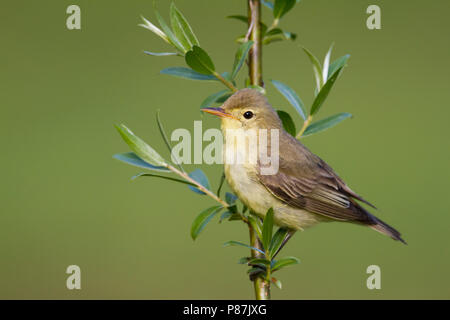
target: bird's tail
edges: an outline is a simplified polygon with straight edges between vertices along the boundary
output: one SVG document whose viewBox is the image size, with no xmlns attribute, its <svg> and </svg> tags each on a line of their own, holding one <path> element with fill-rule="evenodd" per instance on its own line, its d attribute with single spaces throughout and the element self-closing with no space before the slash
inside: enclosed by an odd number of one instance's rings
<svg viewBox="0 0 450 320">
<path fill-rule="evenodd" d="M 374 224 L 370 224 L 369 227 L 381 233 L 391 237 L 392 239 L 400 241 L 405 244 L 407 244 L 406 241 L 401 238 L 401 236 L 400 232 L 395 229 L 379 219 L 372 215 L 371 214 L 372 221 L 373 219 Z"/>
</svg>

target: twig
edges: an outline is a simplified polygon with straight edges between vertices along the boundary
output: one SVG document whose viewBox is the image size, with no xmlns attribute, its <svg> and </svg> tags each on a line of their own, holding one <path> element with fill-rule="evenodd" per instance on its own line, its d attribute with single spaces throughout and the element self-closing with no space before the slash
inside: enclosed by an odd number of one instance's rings
<svg viewBox="0 0 450 320">
<path fill-rule="evenodd" d="M 303 123 L 302 127 L 299 132 L 296 136 L 296 139 L 300 139 L 307 128 L 311 122 L 312 120 L 312 115 L 309 115 L 305 121 Z"/>
</svg>

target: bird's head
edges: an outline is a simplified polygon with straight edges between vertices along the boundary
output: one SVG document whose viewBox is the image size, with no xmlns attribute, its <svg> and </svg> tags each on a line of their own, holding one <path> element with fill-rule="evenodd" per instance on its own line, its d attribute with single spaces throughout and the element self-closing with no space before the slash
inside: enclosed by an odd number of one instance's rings
<svg viewBox="0 0 450 320">
<path fill-rule="evenodd" d="M 217 108 L 203 108 L 202 111 L 210 113 L 222 118 L 222 129 L 242 129 L 246 130 L 251 129 L 282 129 L 282 123 L 274 109 L 269 104 L 265 96 L 256 90 L 247 88 L 238 91 L 228 98 L 222 106 Z"/>
</svg>

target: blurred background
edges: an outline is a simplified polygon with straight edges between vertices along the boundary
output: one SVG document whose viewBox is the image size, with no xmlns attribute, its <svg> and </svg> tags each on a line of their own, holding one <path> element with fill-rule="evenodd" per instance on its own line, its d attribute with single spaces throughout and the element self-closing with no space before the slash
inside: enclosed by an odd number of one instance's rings
<svg viewBox="0 0 450 320">
<path fill-rule="evenodd" d="M 148 30 L 138 27 L 141 15 L 156 22 L 151 0 L 115 1 L 16 1 L 6 0 L 1 3 L 0 31 L 2 36 L 0 84 L 1 125 L 0 246 L 0 299 L 252 299 L 253 290 L 242 265 L 236 264 L 239 258 L 248 254 L 246 248 L 222 248 L 226 240 L 248 241 L 248 231 L 242 223 L 212 221 L 194 243 L 189 235 L 191 222 L 202 209 L 215 204 L 212 200 L 189 191 L 184 185 L 147 178 L 130 181 L 130 177 L 142 171 L 113 159 L 113 154 L 129 150 L 113 127 L 114 123 L 124 123 L 163 154 L 167 153 L 155 122 L 155 112 L 159 108 L 166 129 L 186 128 L 193 131 L 193 120 L 203 120 L 203 128 L 218 128 L 219 121 L 209 116 L 202 117 L 198 107 L 206 96 L 223 89 L 220 83 L 188 81 L 158 74 L 162 68 L 185 65 L 180 57 L 148 57 L 143 51 L 170 51 L 170 47 Z M 354 117 L 323 133 L 302 140 L 314 152 L 327 161 L 352 188 L 380 208 L 375 214 L 401 231 L 408 247 L 366 228 L 340 223 L 324 224 L 297 234 L 283 252 L 300 258 L 300 265 L 287 268 L 278 275 L 284 290 L 272 289 L 274 299 L 450 299 L 449 209 L 446 203 L 449 187 L 449 60 L 450 2 L 442 0 L 428 1 L 304 0 L 281 21 L 284 29 L 298 34 L 297 40 L 270 44 L 264 50 L 264 73 L 269 99 L 273 105 L 294 114 L 293 109 L 267 80 L 276 79 L 294 87 L 309 108 L 312 101 L 314 84 L 311 64 L 298 45 L 305 45 L 322 60 L 331 43 L 335 42 L 332 60 L 346 53 L 352 54 L 348 64 L 319 114 L 320 118 L 339 112 L 351 112 Z M 247 30 L 244 24 L 224 17 L 246 12 L 246 1 L 176 0 L 176 5 L 188 19 L 204 48 L 209 52 L 220 72 L 231 70 L 237 45 L 233 40 Z M 66 8 L 72 4 L 80 5 L 82 30 L 69 31 L 66 27 Z M 81 267 L 82 290 L 66 289 L 66 268 L 72 263 Z M 366 8 L 372 4 L 380 5 L 382 30 L 368 30 Z M 381 268 L 381 290 L 368 290 L 366 268 L 373 263 Z M 203 165 L 213 187 L 217 188 L 222 167 Z M 159 1 L 159 10 L 167 19 L 169 1 Z M 241 72 L 238 85 L 242 87 L 245 72 Z M 270 13 L 263 7 L 265 20 L 269 21 Z"/>
</svg>

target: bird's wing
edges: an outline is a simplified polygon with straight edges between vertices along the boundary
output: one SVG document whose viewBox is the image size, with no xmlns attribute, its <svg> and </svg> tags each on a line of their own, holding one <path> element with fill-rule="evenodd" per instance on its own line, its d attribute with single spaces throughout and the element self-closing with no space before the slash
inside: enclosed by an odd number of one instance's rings
<svg viewBox="0 0 450 320">
<path fill-rule="evenodd" d="M 284 153 L 280 149 L 279 162 L 279 169 L 277 173 L 273 175 L 257 175 L 259 180 L 273 195 L 289 205 L 315 213 L 323 215 L 333 219 L 344 221 L 352 221 L 370 224 L 374 222 L 372 216 L 354 200 L 356 199 L 368 203 L 349 188 L 324 161 L 312 153 L 305 147 L 296 140 L 293 141 L 289 138 L 284 137 L 289 146 L 291 152 L 282 154 Z M 283 143 L 279 145 L 287 145 Z"/>
</svg>

